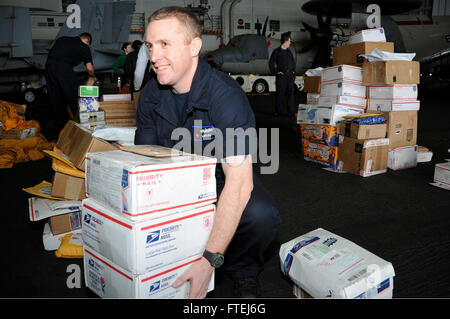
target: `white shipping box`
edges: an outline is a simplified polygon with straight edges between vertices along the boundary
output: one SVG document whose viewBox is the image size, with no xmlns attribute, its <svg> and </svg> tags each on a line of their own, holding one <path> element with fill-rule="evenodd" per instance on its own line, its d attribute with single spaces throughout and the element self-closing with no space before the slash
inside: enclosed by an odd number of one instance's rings
<svg viewBox="0 0 450 319">
<path fill-rule="evenodd" d="M 416 84 L 395 84 L 397 85 L 377 86 L 369 86 L 369 99 L 400 99 L 417 100 L 418 94 L 418 88 Z"/>
<path fill-rule="evenodd" d="M 417 144 L 412 146 L 398 147 L 388 152 L 388 167 L 392 170 L 400 170 L 405 169 L 412 168 L 417 166 L 417 152 L 418 148 Z"/>
<path fill-rule="evenodd" d="M 350 36 L 347 44 L 353 44 L 363 42 L 386 42 L 386 38 L 384 30 L 384 28 L 375 28 L 373 29 L 368 29 L 362 30 Z"/>
<path fill-rule="evenodd" d="M 300 104 L 298 108 L 297 119 L 297 124 L 315 124 L 336 126 L 338 122 L 342 120 L 343 116 L 360 114 L 364 113 L 364 109 L 356 107 L 351 107 L 337 104 L 329 105 L 316 105 Z"/>
<path fill-rule="evenodd" d="M 439 163 L 435 165 L 434 177 L 433 179 L 434 183 L 438 184 L 437 186 L 450 190 L 450 162 L 447 162 L 443 163 Z"/>
<path fill-rule="evenodd" d="M 103 298 L 121 298 L 144 299 L 184 299 L 188 297 L 189 293 L 190 285 L 188 281 L 178 288 L 173 288 L 172 285 L 178 277 L 184 273 L 193 263 L 197 262 L 201 259 L 201 255 L 193 256 L 180 261 L 148 272 L 144 274 L 136 275 L 131 273 L 89 248 L 84 247 L 83 261 L 86 286 L 99 296 Z M 214 272 L 208 287 L 208 292 L 214 290 Z"/>
<path fill-rule="evenodd" d="M 379 111 L 386 112 L 397 111 L 416 110 L 420 110 L 420 101 L 416 100 L 410 100 L 388 99 L 369 99 L 368 108 L 369 111 Z"/>
<path fill-rule="evenodd" d="M 317 104 L 324 105 L 338 104 L 348 106 L 357 107 L 365 109 L 366 107 L 367 101 L 365 98 L 356 96 L 340 95 L 336 96 L 320 96 Z"/>
<path fill-rule="evenodd" d="M 347 95 L 360 97 L 365 98 L 366 96 L 366 87 L 360 83 L 346 80 L 347 81 L 334 81 L 326 82 L 321 84 L 321 96 L 330 96 Z"/>
<path fill-rule="evenodd" d="M 158 218 L 177 211 L 189 210 L 194 208 L 216 202 L 216 186 L 215 173 L 216 159 L 197 155 L 189 154 L 179 156 L 159 157 L 151 157 L 118 150 L 105 152 L 91 153 L 86 154 L 86 196 L 94 199 L 103 205 L 127 216 L 133 220 L 141 220 L 147 218 Z"/>
<path fill-rule="evenodd" d="M 167 265 L 177 261 L 203 252 L 211 231 L 215 212 L 215 205 L 209 205 L 194 209 L 169 215 L 160 218 L 140 221 L 131 221 L 126 217 L 115 213 L 102 206 L 91 199 L 83 200 L 82 218 L 82 231 L 84 244 L 123 268 L 135 274 L 142 274 L 152 269 Z"/>
<path fill-rule="evenodd" d="M 281 268 L 284 274 L 290 277 L 294 283 L 314 298 L 342 298 L 346 299 L 363 298 L 392 298 L 392 287 L 395 274 L 392 264 L 373 254 L 363 248 L 348 240 L 321 228 L 319 228 L 281 245 L 279 253 Z"/>
<path fill-rule="evenodd" d="M 322 84 L 330 81 L 343 80 L 347 80 L 362 83 L 363 78 L 363 74 L 362 67 L 355 66 L 349 65 L 337 65 L 339 66 L 334 66 L 322 69 L 321 81 L 322 79 Z"/>
</svg>

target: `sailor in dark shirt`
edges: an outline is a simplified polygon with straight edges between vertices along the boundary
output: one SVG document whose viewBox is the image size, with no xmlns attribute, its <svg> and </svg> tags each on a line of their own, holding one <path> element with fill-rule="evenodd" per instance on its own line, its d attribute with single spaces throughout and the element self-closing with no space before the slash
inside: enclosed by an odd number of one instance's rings
<svg viewBox="0 0 450 319">
<path fill-rule="evenodd" d="M 77 114 L 78 108 L 78 83 L 77 76 L 73 68 L 83 62 L 85 65 L 89 76 L 95 79 L 94 69 L 91 52 L 89 47 L 92 40 L 90 33 L 83 33 L 76 37 L 61 37 L 56 40 L 48 55 L 46 63 L 46 78 L 48 95 L 55 127 L 54 128 L 59 132 L 70 118 L 67 109 L 68 105 L 73 115 Z"/>
<path fill-rule="evenodd" d="M 282 114 L 286 104 L 286 97 L 287 99 L 287 112 L 289 117 L 295 113 L 294 91 L 295 71 L 296 64 L 292 53 L 289 48 L 291 43 L 291 32 L 282 33 L 281 42 L 281 46 L 274 50 L 269 60 L 269 67 L 272 74 L 276 75 L 276 91 L 277 95 L 276 104 L 275 115 Z"/>
</svg>

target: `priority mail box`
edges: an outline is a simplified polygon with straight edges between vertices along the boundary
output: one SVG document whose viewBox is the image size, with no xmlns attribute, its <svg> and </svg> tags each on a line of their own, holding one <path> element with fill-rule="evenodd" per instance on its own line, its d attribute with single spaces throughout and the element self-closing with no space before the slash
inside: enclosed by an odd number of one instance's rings
<svg viewBox="0 0 450 319">
<path fill-rule="evenodd" d="M 362 30 L 350 36 L 348 40 L 348 44 L 353 44 L 357 43 L 370 41 L 371 42 L 386 42 L 386 38 L 384 30 L 384 28 L 376 28 L 372 29 L 368 29 Z"/>
<path fill-rule="evenodd" d="M 361 108 L 366 109 L 367 100 L 365 98 L 356 96 L 340 95 L 336 95 L 338 96 L 320 96 L 318 99 L 318 103 L 315 104 L 325 105 L 338 104 L 346 106 L 357 107 Z"/>
<path fill-rule="evenodd" d="M 279 252 L 281 270 L 287 276 L 299 287 L 314 298 L 339 298 L 343 299 L 368 298 L 379 298 L 388 299 L 392 298 L 393 290 L 394 269 L 391 263 L 377 256 L 353 242 L 319 227 L 318 229 L 293 239 L 281 245 Z"/>
<path fill-rule="evenodd" d="M 339 147 L 339 157 L 338 170 L 346 172 L 364 177 L 371 176 L 387 172 L 388 153 L 389 139 L 386 138 L 361 140 L 348 137 L 344 137 L 342 142 Z"/>
<path fill-rule="evenodd" d="M 172 286 L 176 279 L 191 267 L 195 263 L 200 261 L 202 255 L 196 255 L 182 260 L 169 265 L 158 268 L 142 274 L 134 274 L 117 265 L 97 252 L 87 247 L 84 247 L 83 261 L 84 265 L 84 273 L 86 286 L 100 297 L 105 298 L 155 299 L 188 299 L 190 286 L 188 281 L 178 288 L 173 288 Z M 214 290 L 214 272 L 208 287 L 208 292 Z"/>
<path fill-rule="evenodd" d="M 391 61 L 384 61 L 364 62 L 363 67 L 363 84 L 368 85 L 389 84 L 387 85 L 398 84 L 418 84 L 420 81 L 420 65 L 418 61 L 389 60 Z"/>
<path fill-rule="evenodd" d="M 321 89 L 321 96 L 330 96 L 347 95 L 360 97 L 365 98 L 366 96 L 366 87 L 361 84 L 362 83 L 357 82 L 344 80 L 344 81 L 339 80 L 337 81 L 323 82 Z"/>
<path fill-rule="evenodd" d="M 140 221 L 131 221 L 125 216 L 117 214 L 90 199 L 85 199 L 83 203 L 82 214 L 82 231 L 84 245 L 94 250 L 123 268 L 135 274 L 142 274 L 152 269 L 167 265 L 190 256 L 203 253 L 214 221 L 215 205 L 209 205 L 159 218 Z"/>
<path fill-rule="evenodd" d="M 337 104 L 329 105 L 316 105 L 300 104 L 298 108 L 297 119 L 297 124 L 312 124 L 329 125 L 336 126 L 339 121 L 343 119 L 343 116 L 351 115 L 355 115 L 364 113 L 364 109 L 356 107 L 351 107 Z"/>
<path fill-rule="evenodd" d="M 418 145 L 412 146 L 399 147 L 389 151 L 388 156 L 388 167 L 392 170 L 401 170 L 416 167 L 417 165 L 417 157 Z"/>
<path fill-rule="evenodd" d="M 395 111 L 418 110 L 420 109 L 420 100 L 412 100 L 390 99 L 369 99 L 368 104 L 368 111 L 379 111 L 386 112 Z"/>
<path fill-rule="evenodd" d="M 361 65 L 366 59 L 360 55 L 370 54 L 375 48 L 381 51 L 390 52 L 394 52 L 394 42 L 389 42 L 367 41 L 366 42 L 362 42 L 351 44 L 341 46 L 333 47 L 333 65 L 339 65 L 343 64 L 352 65 Z"/>
<path fill-rule="evenodd" d="M 105 141 L 92 136 L 92 132 L 73 121 L 69 121 L 65 126 L 58 139 L 56 147 L 64 153 L 72 162 L 77 168 L 84 171 L 85 169 L 85 157 L 87 152 L 99 152 L 104 151 L 115 150 L 118 148 Z"/>
<path fill-rule="evenodd" d="M 415 84 L 403 84 L 405 85 L 397 84 L 392 85 L 386 85 L 368 86 L 369 98 L 372 99 L 402 99 L 417 100 L 418 94 L 418 86 Z"/>
<path fill-rule="evenodd" d="M 186 210 L 216 202 L 216 184 L 215 175 L 216 159 L 192 154 L 187 154 L 164 157 L 152 157 L 119 150 L 106 152 L 88 153 L 86 159 L 86 189 L 87 195 L 107 207 L 134 220 L 149 218 L 158 218 L 177 211 Z"/>
<path fill-rule="evenodd" d="M 349 65 L 340 65 L 336 66 L 333 66 L 322 69 L 322 83 L 325 83 L 329 81 L 346 80 L 358 82 L 362 82 L 363 78 L 363 71 L 361 67 Z"/>
<path fill-rule="evenodd" d="M 306 104 L 311 104 L 315 105 L 318 104 L 319 98 L 320 98 L 320 94 L 318 93 L 307 93 Z"/>
<path fill-rule="evenodd" d="M 389 150 L 399 147 L 416 145 L 417 143 L 418 114 L 418 111 L 393 111 L 391 112 L 383 112 L 383 116 L 387 118 L 387 137 L 390 141 Z"/>
<path fill-rule="evenodd" d="M 446 162 L 444 163 L 439 163 L 435 164 L 435 168 L 433 180 L 435 184 L 436 182 L 439 186 L 450 190 L 450 162 Z"/>
</svg>

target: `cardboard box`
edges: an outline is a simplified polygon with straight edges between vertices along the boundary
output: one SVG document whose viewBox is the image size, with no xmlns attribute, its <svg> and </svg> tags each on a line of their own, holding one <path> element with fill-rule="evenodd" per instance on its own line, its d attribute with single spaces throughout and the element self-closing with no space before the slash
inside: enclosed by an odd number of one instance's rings
<svg viewBox="0 0 450 319">
<path fill-rule="evenodd" d="M 419 163 L 423 162 L 427 162 L 431 161 L 433 154 L 433 152 L 429 150 L 429 149 L 423 146 L 418 146 L 417 157 L 417 162 Z"/>
<path fill-rule="evenodd" d="M 341 105 L 361 108 L 366 109 L 367 104 L 367 100 L 366 99 L 362 97 L 343 95 L 338 95 L 336 96 L 320 96 L 317 104 L 322 105 L 340 104 Z"/>
<path fill-rule="evenodd" d="M 89 197 L 94 199 L 103 205 L 134 220 L 141 220 L 147 218 L 158 218 L 176 211 L 188 210 L 216 202 L 216 185 L 215 174 L 216 158 L 212 158 L 188 154 L 180 156 L 158 157 L 151 157 L 118 150 L 114 151 L 87 154 L 86 161 L 86 190 Z"/>
<path fill-rule="evenodd" d="M 4 129 L 0 127 L 0 139 L 19 139 L 21 140 L 27 138 L 34 137 L 36 134 L 37 129 L 35 127 L 24 129 L 12 129 L 7 131 L 3 130 Z"/>
<path fill-rule="evenodd" d="M 85 183 L 85 179 L 65 174 L 59 172 L 55 172 L 53 180 L 51 192 L 51 196 L 62 198 L 69 200 L 74 200 L 78 201 L 86 198 Z"/>
<path fill-rule="evenodd" d="M 394 149 L 398 147 L 416 145 L 417 143 L 418 112 L 419 111 L 394 111 L 390 112 L 383 112 L 383 114 L 387 119 L 387 135 L 386 135 L 390 142 L 389 149 Z"/>
<path fill-rule="evenodd" d="M 401 170 L 416 167 L 417 165 L 417 151 L 418 149 L 417 144 L 413 146 L 400 147 L 389 151 L 388 156 L 388 167 L 392 170 Z"/>
<path fill-rule="evenodd" d="M 164 266 L 191 256 L 203 253 L 214 221 L 215 205 L 209 205 L 159 218 L 135 222 L 104 207 L 91 199 L 87 199 L 83 201 L 82 218 L 82 233 L 85 246 L 94 250 L 118 265 L 134 274 L 141 274 L 156 268 Z"/>
<path fill-rule="evenodd" d="M 446 162 L 444 163 L 439 163 L 435 164 L 435 168 L 433 180 L 435 184 L 436 183 L 441 187 L 450 190 L 450 162 Z"/>
<path fill-rule="evenodd" d="M 322 69 L 322 84 L 331 81 L 345 81 L 343 80 L 353 81 L 361 83 L 363 79 L 363 71 L 361 67 L 342 64 L 344 65 L 333 66 Z"/>
<path fill-rule="evenodd" d="M 367 97 L 366 96 L 366 87 L 360 83 L 351 81 L 344 80 L 346 81 L 333 81 L 322 83 L 321 90 L 321 96 L 335 96 L 344 95 L 355 96 L 363 98 Z"/>
<path fill-rule="evenodd" d="M 117 147 L 103 140 L 93 137 L 91 132 L 87 129 L 78 124 L 73 121 L 69 121 L 64 128 L 57 142 L 57 148 L 61 150 L 64 154 L 68 156 L 74 165 L 79 169 L 83 171 L 85 170 L 85 157 L 87 152 L 96 152 L 113 150 L 117 150 Z"/>
<path fill-rule="evenodd" d="M 321 91 L 321 77 L 319 76 L 306 76 L 304 80 L 304 92 L 311 93 L 320 93 Z"/>
<path fill-rule="evenodd" d="M 397 99 L 402 100 L 406 99 L 411 100 L 417 100 L 418 94 L 418 86 L 415 84 L 403 84 L 405 85 L 397 84 L 392 85 L 386 85 L 368 86 L 369 96 L 370 99 Z"/>
<path fill-rule="evenodd" d="M 81 236 L 81 229 L 79 229 L 65 233 L 54 235 L 51 231 L 51 229 L 48 221 L 44 224 L 44 228 L 42 237 L 44 249 L 47 251 L 52 251 L 56 250 L 60 247 L 61 241 L 58 239 L 65 235 L 70 234 L 76 234 Z"/>
<path fill-rule="evenodd" d="M 103 94 L 101 100 L 102 101 L 109 101 L 107 102 L 114 101 L 131 101 L 131 94 L 127 93 L 125 94 Z"/>
<path fill-rule="evenodd" d="M 279 252 L 281 270 L 287 276 L 299 287 L 314 298 L 341 298 L 345 299 L 364 298 L 392 298 L 393 287 L 394 269 L 391 263 L 377 256 L 347 239 L 321 228 L 295 238 L 281 245 Z"/>
<path fill-rule="evenodd" d="M 387 170 L 389 139 L 384 138 L 380 139 L 375 139 L 361 140 L 348 137 L 344 137 L 342 143 L 339 147 L 339 158 L 338 169 L 349 173 L 365 177 L 387 172 Z"/>
<path fill-rule="evenodd" d="M 88 112 L 95 112 L 99 111 L 100 104 L 99 103 L 99 99 L 96 97 L 81 97 L 79 98 L 78 99 L 78 105 L 79 113 Z"/>
<path fill-rule="evenodd" d="M 64 214 L 49 217 L 50 228 L 53 235 L 57 235 L 81 229 L 81 211 L 75 211 L 75 212 Z"/>
<path fill-rule="evenodd" d="M 368 99 L 368 111 L 379 111 L 384 112 L 397 111 L 416 110 L 420 110 L 420 101 L 416 100 L 410 100 L 388 99 Z"/>
<path fill-rule="evenodd" d="M 86 85 L 84 86 L 79 86 L 79 97 L 99 97 L 99 88 L 98 86 Z"/>
<path fill-rule="evenodd" d="M 181 287 L 175 289 L 172 286 L 176 279 L 191 267 L 195 263 L 201 259 L 201 255 L 192 256 L 183 260 L 148 272 L 144 274 L 137 275 L 130 272 L 117 265 L 105 257 L 89 248 L 84 247 L 83 261 L 84 265 L 84 273 L 86 286 L 100 297 L 105 298 L 121 298 L 144 299 L 184 299 L 188 297 L 190 286 L 188 282 L 184 283 Z M 208 287 L 208 292 L 214 290 L 214 272 Z"/>
<path fill-rule="evenodd" d="M 381 85 L 388 84 L 386 85 L 399 84 L 418 84 L 420 81 L 420 65 L 418 61 L 393 61 L 364 62 L 363 67 L 363 84 L 368 85 Z"/>
<path fill-rule="evenodd" d="M 329 105 L 316 105 L 300 104 L 298 108 L 297 119 L 297 124 L 312 124 L 329 125 L 336 126 L 338 122 L 342 120 L 344 116 L 351 115 L 355 115 L 364 113 L 364 109 L 356 107 L 351 107 L 337 104 Z"/>
<path fill-rule="evenodd" d="M 371 29 L 367 29 L 359 31 L 354 34 L 349 36 L 348 43 L 348 44 L 352 44 L 369 41 L 370 42 L 386 42 L 386 38 L 384 30 L 384 28 L 375 28 Z"/>
<path fill-rule="evenodd" d="M 338 146 L 333 146 L 325 145 L 321 143 L 309 141 L 302 138 L 302 145 L 304 157 L 305 160 L 312 161 L 324 165 L 333 169 L 337 169 L 338 159 Z"/>
<path fill-rule="evenodd" d="M 326 145 L 333 146 L 339 146 L 339 139 L 337 133 L 337 127 L 329 125 L 309 124 L 300 124 L 301 134 L 302 138 L 312 141 L 315 141 Z"/>
<path fill-rule="evenodd" d="M 79 116 L 80 120 L 80 124 L 89 124 L 94 125 L 99 122 L 104 122 L 105 118 L 105 114 L 104 111 L 99 111 L 97 112 L 88 112 L 80 113 Z"/>
<path fill-rule="evenodd" d="M 387 126 L 385 123 L 381 124 L 369 125 L 361 125 L 357 123 L 353 123 L 344 121 L 338 123 L 337 129 L 337 133 L 340 135 L 353 138 L 362 140 L 363 139 L 367 139 L 386 138 Z"/>
<path fill-rule="evenodd" d="M 394 42 L 377 42 L 368 41 L 352 44 L 348 44 L 343 46 L 333 47 L 333 65 L 339 65 L 343 64 L 352 65 L 361 65 L 366 59 L 361 56 L 372 52 L 376 48 L 381 51 L 390 52 L 394 52 Z"/>
</svg>

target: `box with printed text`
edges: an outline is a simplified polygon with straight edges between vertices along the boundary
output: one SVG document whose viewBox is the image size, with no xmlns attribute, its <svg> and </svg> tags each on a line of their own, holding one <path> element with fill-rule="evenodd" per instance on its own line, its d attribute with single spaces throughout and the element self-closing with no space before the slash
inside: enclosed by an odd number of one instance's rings
<svg viewBox="0 0 450 319">
<path fill-rule="evenodd" d="M 216 158 L 178 152 L 172 156 L 159 157 L 146 156 L 124 151 L 118 150 L 108 152 L 88 153 L 86 157 L 86 192 L 89 197 L 94 199 L 103 205 L 133 220 L 140 220 L 148 218 L 158 218 L 174 212 L 188 210 L 216 202 L 216 181 L 215 176 Z"/>
<path fill-rule="evenodd" d="M 200 261 L 202 255 L 195 255 L 169 265 L 157 268 L 143 274 L 134 274 L 117 265 L 105 257 L 89 248 L 84 247 L 83 255 L 84 273 L 85 282 L 87 287 L 100 297 L 105 298 L 153 299 L 188 299 L 190 286 L 189 281 L 177 288 L 173 288 L 172 286 L 176 279 L 191 267 L 195 263 Z M 214 272 L 209 283 L 208 292 L 214 290 Z"/>
<path fill-rule="evenodd" d="M 82 214 L 82 232 L 84 245 L 99 253 L 121 267 L 135 274 L 142 274 L 156 268 L 170 264 L 193 255 L 200 254 L 204 251 L 214 220 L 215 208 L 213 204 L 159 218 L 140 221 L 131 221 L 126 217 L 115 213 L 91 199 L 83 200 Z"/>
</svg>

